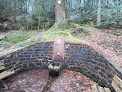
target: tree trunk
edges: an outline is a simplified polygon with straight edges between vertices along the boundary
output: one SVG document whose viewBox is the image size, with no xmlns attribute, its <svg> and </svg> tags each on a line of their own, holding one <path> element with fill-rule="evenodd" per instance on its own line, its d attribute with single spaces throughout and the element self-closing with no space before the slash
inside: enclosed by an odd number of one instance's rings
<svg viewBox="0 0 122 92">
<path fill-rule="evenodd" d="M 32 15 L 33 13 L 33 7 L 34 9 L 33 4 L 33 0 L 32 1 Z"/>
<path fill-rule="evenodd" d="M 107 0 L 107 7 L 109 10 L 109 1 Z"/>
<path fill-rule="evenodd" d="M 1 6 L 1 0 L 0 1 L 0 11 L 2 7 Z"/>
<path fill-rule="evenodd" d="M 119 0 L 119 6 L 121 6 L 121 3 L 120 5 L 121 1 Z M 119 7 L 119 11 L 120 13 L 120 9 Z"/>
<path fill-rule="evenodd" d="M 41 24 L 41 16 L 42 16 L 41 4 L 40 4 L 40 10 L 39 10 L 39 22 L 38 22 L 38 31 L 40 29 L 40 24 Z M 42 3 L 42 2 L 41 2 Z"/>
<path fill-rule="evenodd" d="M 100 26 L 101 24 L 101 12 L 100 14 L 101 8 L 101 0 L 99 0 L 98 5 L 98 9 L 97 22 L 97 26 Z"/>
<path fill-rule="evenodd" d="M 16 0 L 14 2 L 14 9 L 12 10 L 14 10 L 13 14 L 14 12 L 13 16 L 14 14 L 14 22 L 16 22 L 17 13 L 16 9 L 17 5 L 16 4 Z"/>
<path fill-rule="evenodd" d="M 65 6 L 65 0 L 61 0 L 61 4 L 58 4 L 58 1 L 60 0 L 55 0 L 55 23 L 63 23 L 66 19 Z"/>
</svg>

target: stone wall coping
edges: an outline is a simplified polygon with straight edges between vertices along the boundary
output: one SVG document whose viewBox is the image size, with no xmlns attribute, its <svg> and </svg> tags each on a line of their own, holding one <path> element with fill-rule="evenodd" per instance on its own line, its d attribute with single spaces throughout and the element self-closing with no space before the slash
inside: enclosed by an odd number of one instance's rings
<svg viewBox="0 0 122 92">
<path fill-rule="evenodd" d="M 0 53 L 0 57 L 3 57 L 9 54 L 11 54 L 19 50 L 21 50 L 32 46 L 37 44 L 49 42 L 55 42 L 53 41 L 39 41 L 41 42 L 33 43 L 33 44 L 22 47 L 17 48 L 15 49 L 11 49 L 7 51 L 3 52 Z"/>
</svg>

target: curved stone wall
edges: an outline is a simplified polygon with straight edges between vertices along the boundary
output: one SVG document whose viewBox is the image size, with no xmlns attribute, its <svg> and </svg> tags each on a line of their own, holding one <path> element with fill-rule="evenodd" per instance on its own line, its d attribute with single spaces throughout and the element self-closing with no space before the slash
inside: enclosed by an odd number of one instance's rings
<svg viewBox="0 0 122 92">
<path fill-rule="evenodd" d="M 110 86 L 112 80 L 114 75 L 118 75 L 121 79 L 121 73 L 116 69 L 115 68 L 107 59 L 97 52 L 94 49 L 87 45 L 74 43 L 65 42 L 64 60 L 63 62 L 64 64 L 64 68 L 67 68 L 73 70 L 78 71 L 89 77 L 101 85 L 106 86 Z M 24 70 L 36 69 L 41 68 L 47 68 L 47 67 L 53 60 L 53 49 L 54 43 L 53 41 L 51 42 L 43 42 L 37 43 L 19 50 L 13 53 L 11 53 L 5 56 L 0 57 L 0 62 L 5 62 L 6 70 L 9 70 L 14 69 L 16 73 L 17 72 Z"/>
<path fill-rule="evenodd" d="M 46 65 L 47 67 L 52 60 L 53 58 L 53 52 L 52 54 L 53 48 L 53 42 L 40 42 L 42 43 L 37 43 L 24 48 L 25 49 L 21 49 L 13 53 L 11 53 L 5 56 L 1 57 L 0 58 L 0 62 L 4 62 L 6 67 L 6 70 L 15 70 L 15 72 L 18 72 L 22 70 L 32 69 L 35 68 L 35 69 L 38 68 L 44 68 L 42 67 Z"/>
<path fill-rule="evenodd" d="M 78 71 L 84 74 L 92 79 L 101 85 L 106 86 L 110 86 L 112 80 L 114 75 L 117 75 L 121 77 L 121 73 L 117 70 L 115 68 L 104 56 L 100 54 L 92 48 L 90 46 L 82 44 L 72 43 L 66 42 L 65 45 L 65 66 L 66 64 L 68 68 L 73 70 Z"/>
</svg>

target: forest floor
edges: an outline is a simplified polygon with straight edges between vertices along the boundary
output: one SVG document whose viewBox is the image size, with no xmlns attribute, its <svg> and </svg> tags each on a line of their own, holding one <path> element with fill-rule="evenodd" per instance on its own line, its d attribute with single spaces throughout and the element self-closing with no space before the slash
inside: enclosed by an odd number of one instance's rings
<svg viewBox="0 0 122 92">
<path fill-rule="evenodd" d="M 67 29 L 62 31 L 63 30 L 53 30 L 49 31 L 51 30 L 43 31 L 37 31 L 32 34 L 31 35 L 31 36 L 22 41 L 21 41 L 17 43 L 11 44 L 10 47 L 5 48 L 0 46 L 0 56 L 1 56 L 14 51 L 24 47 L 28 45 L 30 45 L 36 42 L 45 41 L 55 40 L 53 39 L 57 36 L 63 36 L 66 40 L 67 41 L 76 42 L 86 44 L 91 46 L 106 57 L 111 61 L 113 62 L 111 63 L 118 65 L 116 66 L 120 68 L 121 70 L 122 68 L 122 61 L 121 63 L 122 59 L 122 34 L 116 35 L 113 33 L 112 34 L 113 30 L 105 29 L 100 29 L 92 27 L 86 26 L 84 28 L 90 31 L 88 31 L 85 33 L 81 31 L 83 30 L 79 31 L 74 31 L 76 28 Z M 117 32 L 122 32 L 122 29 L 119 29 L 113 32 L 117 33 L 115 32 L 119 31 Z M 0 43 L 4 42 L 5 41 L 0 41 Z M 5 33 L 0 33 L 3 34 Z"/>
<path fill-rule="evenodd" d="M 105 31 L 105 29 L 103 30 L 91 27 L 87 27 L 87 29 L 91 30 L 91 32 L 92 32 L 90 36 L 88 36 L 88 38 L 84 44 L 87 44 L 91 46 L 97 50 L 97 51 L 101 53 L 105 56 L 112 61 L 113 64 L 118 64 L 116 65 L 120 67 L 118 68 L 122 68 L 122 61 L 121 63 L 122 59 L 122 34 L 121 34 L 118 36 L 115 35 L 110 33 L 112 31 L 107 29 Z M 122 29 L 118 29 L 117 31 L 122 32 Z"/>
</svg>

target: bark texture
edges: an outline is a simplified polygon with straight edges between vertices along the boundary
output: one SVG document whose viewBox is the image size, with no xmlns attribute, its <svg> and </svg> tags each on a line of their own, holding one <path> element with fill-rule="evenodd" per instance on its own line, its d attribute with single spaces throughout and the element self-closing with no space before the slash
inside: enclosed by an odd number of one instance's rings
<svg viewBox="0 0 122 92">
<path fill-rule="evenodd" d="M 101 24 L 101 0 L 99 0 L 98 3 L 98 9 L 97 22 L 97 26 L 100 26 Z"/>
<path fill-rule="evenodd" d="M 65 6 L 65 0 L 60 0 L 63 2 L 60 4 L 58 4 L 58 0 L 55 0 L 55 23 L 61 23 L 65 21 L 66 19 Z"/>
</svg>

